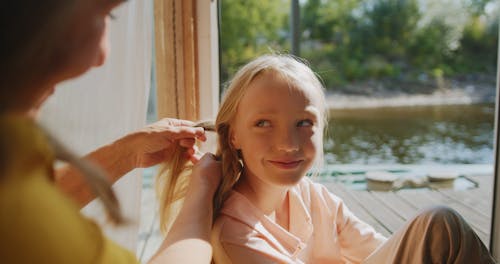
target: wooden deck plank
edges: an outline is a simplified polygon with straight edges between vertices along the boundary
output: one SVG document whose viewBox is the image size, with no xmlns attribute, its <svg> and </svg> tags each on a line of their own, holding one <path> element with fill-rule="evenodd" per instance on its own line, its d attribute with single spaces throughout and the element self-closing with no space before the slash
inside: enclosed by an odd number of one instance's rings
<svg viewBox="0 0 500 264">
<path fill-rule="evenodd" d="M 482 175 L 478 176 L 472 175 L 468 175 L 466 178 L 476 183 L 477 187 L 472 189 L 457 191 L 450 189 L 442 189 L 437 191 L 447 196 L 460 202 L 488 218 L 491 218 L 492 204 L 493 197 L 492 192 L 493 180 L 493 176 L 489 175 L 489 176 Z"/>
<path fill-rule="evenodd" d="M 371 194 L 382 202 L 388 207 L 392 209 L 392 211 L 402 217 L 406 221 L 411 218 L 416 214 L 417 208 L 411 204 L 401 199 L 393 192 L 373 192 L 372 190 Z"/>
<path fill-rule="evenodd" d="M 394 212 L 391 208 L 386 207 L 384 203 L 377 199 L 369 192 L 361 191 L 357 191 L 355 197 L 358 201 L 368 212 L 370 214 L 377 218 L 380 223 L 385 226 L 392 232 L 401 228 L 404 224 L 405 220 L 399 215 Z"/>
<path fill-rule="evenodd" d="M 463 207 L 456 203 L 450 203 L 450 200 L 445 198 L 444 196 L 438 196 L 434 195 L 439 192 L 428 190 L 402 190 L 398 192 L 398 196 L 417 207 L 421 209 L 437 205 L 444 205 L 448 206 L 452 208 L 461 214 L 468 222 L 478 235 L 485 244 L 487 244 L 489 240 L 489 232 L 484 232 L 484 219 L 479 219 L 474 216 L 467 214 L 467 212 Z"/>
<path fill-rule="evenodd" d="M 493 190 L 493 175 L 468 175 L 464 177 L 477 183 L 478 183 L 478 187 L 487 192 L 489 192 L 485 194 L 491 195 L 491 194 Z"/>
<path fill-rule="evenodd" d="M 440 203 L 437 201 L 429 197 L 428 193 L 433 191 L 429 190 L 413 189 L 404 189 L 396 192 L 395 193 L 395 194 L 407 203 L 411 204 L 411 205 L 419 210 L 433 206 Z"/>
<path fill-rule="evenodd" d="M 491 201 L 492 197 L 485 198 L 481 196 L 488 192 L 484 188 L 489 186 L 488 183 L 494 177 L 489 177 L 481 176 L 484 178 L 490 178 L 490 180 L 486 179 L 481 179 L 480 184 L 477 188 L 469 190 L 459 191 L 436 191 L 429 193 L 429 196 L 434 197 L 437 199 L 442 199 L 442 203 L 452 208 L 458 212 L 476 232 L 483 242 L 487 245 L 489 244 L 491 229 L 491 202 L 484 202 L 487 201 Z M 478 200 L 482 201 L 481 205 L 479 205 Z"/>
<path fill-rule="evenodd" d="M 448 196 L 453 199 L 460 201 L 469 207 L 473 208 L 477 211 L 481 212 L 483 214 L 487 217 L 491 217 L 492 207 L 492 195 L 483 197 L 483 190 L 477 189 L 473 189 L 469 190 L 460 191 L 446 190 L 438 190 L 441 194 Z"/>
<path fill-rule="evenodd" d="M 444 196 L 438 192 L 430 192 L 429 196 L 433 197 L 437 200 L 441 200 L 442 201 L 441 205 L 445 205 L 452 208 L 464 217 L 467 221 L 478 233 L 482 233 L 483 237 L 490 233 L 490 221 L 486 216 L 481 213 L 477 212 L 477 211 L 466 206 L 460 202 L 449 198 Z"/>
<path fill-rule="evenodd" d="M 439 193 L 452 199 L 462 204 L 474 212 L 487 218 L 491 218 L 492 208 L 492 197 L 488 197 L 488 199 L 483 198 L 476 195 L 482 191 L 480 190 L 471 190 L 469 191 L 461 191 L 457 192 L 449 191 L 438 191 Z"/>
<path fill-rule="evenodd" d="M 359 218 L 363 221 L 370 225 L 378 232 L 385 236 L 389 236 L 393 232 L 379 222 L 376 217 L 368 213 L 366 209 L 361 206 L 357 200 L 352 197 L 355 195 L 355 192 L 346 190 L 342 184 L 338 183 L 326 183 L 324 184 L 330 192 L 342 199 L 348 208 Z"/>
<path fill-rule="evenodd" d="M 457 191 L 449 190 L 437 190 L 434 195 L 440 194 L 449 198 L 453 205 L 457 205 L 455 209 L 463 215 L 465 219 L 471 222 L 471 225 L 477 224 L 481 230 L 489 235 L 491 226 L 492 200 L 492 192 L 493 176 L 474 176 L 472 175 L 467 178 L 474 181 L 477 183 L 477 188 L 466 190 Z"/>
</svg>

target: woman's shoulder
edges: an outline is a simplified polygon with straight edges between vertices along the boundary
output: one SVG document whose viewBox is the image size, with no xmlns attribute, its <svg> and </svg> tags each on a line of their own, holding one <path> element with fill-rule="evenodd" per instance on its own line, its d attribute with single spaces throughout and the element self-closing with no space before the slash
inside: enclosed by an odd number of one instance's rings
<svg viewBox="0 0 500 264">
<path fill-rule="evenodd" d="M 42 170 L 34 170 L 33 173 L 11 180 L 5 181 L 0 184 L 0 211 L 5 213 L 0 219 L 0 242 L 3 246 L 0 250 L 0 254 L 7 263 L 107 263 L 112 262 L 107 260 L 127 260 L 119 263 L 135 263 L 133 254 L 106 239 L 96 224 L 81 215 L 76 205 L 55 187 L 44 174 Z"/>
<path fill-rule="evenodd" d="M 28 174 L 35 169 L 43 167 L 44 168 L 51 167 L 53 160 L 53 154 L 46 139 L 45 135 L 41 129 L 36 125 L 34 121 L 28 118 L 23 118 L 16 116 L 0 115 L 0 164 L 2 165 L 0 169 L 0 178 L 4 178 Z"/>
</svg>

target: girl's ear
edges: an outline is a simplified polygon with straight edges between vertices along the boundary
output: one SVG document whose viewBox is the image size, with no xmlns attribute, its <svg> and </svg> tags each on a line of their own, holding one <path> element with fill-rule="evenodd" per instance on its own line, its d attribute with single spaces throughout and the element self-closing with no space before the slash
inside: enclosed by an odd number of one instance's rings
<svg viewBox="0 0 500 264">
<path fill-rule="evenodd" d="M 234 130 L 231 130 L 230 135 L 230 143 L 233 148 L 237 150 L 241 148 L 239 142 L 239 141 L 234 132 Z"/>
</svg>

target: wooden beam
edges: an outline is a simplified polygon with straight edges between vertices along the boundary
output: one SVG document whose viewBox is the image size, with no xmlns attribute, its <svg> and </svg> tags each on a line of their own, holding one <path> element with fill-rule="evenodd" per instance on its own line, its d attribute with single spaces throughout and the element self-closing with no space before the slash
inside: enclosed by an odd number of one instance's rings
<svg viewBox="0 0 500 264">
<path fill-rule="evenodd" d="M 196 16 L 195 0 L 155 0 L 155 47 L 157 102 L 158 118 L 173 117 L 192 120 L 197 120 L 199 116 L 198 68 L 197 47 Z"/>
</svg>

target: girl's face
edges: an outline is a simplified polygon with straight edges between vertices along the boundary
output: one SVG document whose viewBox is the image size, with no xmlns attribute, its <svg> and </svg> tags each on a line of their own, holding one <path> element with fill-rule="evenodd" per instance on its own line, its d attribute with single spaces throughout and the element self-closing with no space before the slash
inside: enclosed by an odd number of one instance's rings
<svg viewBox="0 0 500 264">
<path fill-rule="evenodd" d="M 320 148 L 321 136 L 321 120 L 319 108 L 319 98 L 315 98 L 314 93 L 307 89 L 299 87 L 290 87 L 287 82 L 271 73 L 262 73 L 255 78 L 249 86 L 238 107 L 231 135 L 231 144 L 237 149 L 241 149 L 245 168 L 243 177 L 258 184 L 272 185 L 282 187 L 291 186 L 299 182 L 312 165 Z"/>
</svg>

